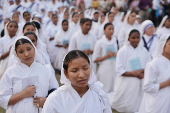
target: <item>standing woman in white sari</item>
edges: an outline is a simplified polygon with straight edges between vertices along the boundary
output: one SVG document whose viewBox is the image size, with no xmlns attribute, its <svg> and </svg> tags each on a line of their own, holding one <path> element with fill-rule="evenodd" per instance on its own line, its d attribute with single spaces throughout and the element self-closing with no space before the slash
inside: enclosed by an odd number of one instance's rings
<svg viewBox="0 0 170 113">
<path fill-rule="evenodd" d="M 138 23 L 137 25 L 135 21 L 136 21 L 136 12 L 132 11 L 128 11 L 126 15 L 122 26 L 120 30 L 119 31 L 118 35 L 119 45 L 120 49 L 122 47 L 125 41 L 126 35 L 129 29 L 139 29 Z"/>
<path fill-rule="evenodd" d="M 61 70 L 62 65 L 62 61 L 65 55 L 68 51 L 68 47 L 70 39 L 71 39 L 72 33 L 70 29 L 69 30 L 69 25 L 68 20 L 63 20 L 61 24 L 62 24 L 61 28 L 57 33 L 55 36 L 54 42 L 56 47 L 57 45 L 58 49 L 58 53 L 59 53 L 56 57 L 56 59 L 54 65 L 55 68 Z"/>
<path fill-rule="evenodd" d="M 92 68 L 90 64 L 90 61 L 88 57 L 84 52 L 77 50 L 73 50 L 68 53 L 64 58 L 61 73 L 61 78 L 60 83 L 65 84 L 51 94 L 50 95 L 46 101 L 44 106 L 43 107 L 43 112 L 41 113 L 95 113 L 112 113 L 108 100 L 106 93 L 102 90 L 102 84 L 96 80 L 96 76 L 93 72 Z"/>
<path fill-rule="evenodd" d="M 92 20 L 87 18 L 83 18 L 83 20 L 82 18 L 80 22 L 81 28 L 81 30 L 77 31 L 78 32 L 72 35 L 74 36 L 72 36 L 70 41 L 68 50 L 70 51 L 73 50 L 80 50 L 87 54 L 90 58 L 91 60 L 92 58 L 93 52 L 95 44 L 97 40 L 96 36 L 92 34 L 89 32 L 91 28 L 92 24 Z M 92 63 L 93 69 L 96 73 L 96 63 Z"/>
<path fill-rule="evenodd" d="M 74 12 L 71 17 L 72 20 L 71 21 L 69 25 L 69 28 L 72 30 L 73 34 L 75 33 L 80 29 L 79 16 L 78 12 Z"/>
<path fill-rule="evenodd" d="M 58 83 L 54 75 L 51 70 L 50 66 L 46 65 L 43 64 L 39 58 L 39 54 L 38 54 L 37 50 L 33 44 L 27 37 L 23 36 L 20 36 L 13 45 L 11 49 L 11 53 L 16 56 L 14 57 L 17 61 L 17 63 L 16 63 L 5 72 L 0 82 L 0 106 L 6 109 L 6 113 L 41 113 L 42 107 L 43 106 L 47 96 L 48 96 L 48 92 L 54 90 L 58 88 Z"/>
<path fill-rule="evenodd" d="M 141 27 L 142 38 L 140 42 L 140 45 L 141 43 L 143 47 L 144 46 L 149 52 L 152 58 L 156 47 L 159 42 L 159 39 L 155 33 L 155 27 L 152 21 L 150 20 L 144 20 L 146 21 L 142 22 Z"/>
<path fill-rule="evenodd" d="M 169 74 L 170 68 L 170 63 L 169 65 L 170 57 L 170 34 L 168 35 L 163 35 L 160 39 L 160 43 L 157 45 L 154 56 L 154 60 L 147 64 L 145 72 L 145 75 L 143 88 L 145 93 L 140 107 L 139 113 L 169 113 L 170 109 L 169 104 L 170 106 L 170 99 L 169 95 L 170 91 L 170 72 Z"/>
<path fill-rule="evenodd" d="M 139 43 L 141 39 L 139 31 L 135 29 L 131 29 L 127 34 L 124 46 L 119 50 L 117 54 L 116 65 L 116 77 L 114 90 L 113 101 L 111 104 L 113 109 L 117 110 L 118 112 L 129 113 L 139 112 L 139 107 L 143 96 L 143 92 L 142 88 L 144 75 L 144 70 L 146 65 L 151 59 L 151 58 L 148 51 L 142 46 L 141 47 Z"/>
<path fill-rule="evenodd" d="M 50 58 L 49 59 L 49 54 L 47 53 L 46 46 L 37 36 L 34 32 L 24 32 L 24 36 L 28 37 L 32 42 L 36 48 L 37 48 L 38 52 L 42 58 L 44 63 L 44 64 L 48 64 L 51 65 Z"/>
<path fill-rule="evenodd" d="M 5 27 L 5 36 L 0 39 L 0 78 L 1 78 L 7 68 L 8 62 L 8 57 L 9 59 L 8 55 L 9 57 L 11 47 L 13 43 L 16 38 L 17 33 L 18 29 L 18 25 L 15 21 L 11 21 L 7 23 Z"/>
<path fill-rule="evenodd" d="M 54 63 L 58 52 L 57 51 L 58 47 L 55 46 L 54 42 L 55 36 L 59 29 L 58 21 L 58 17 L 57 14 L 53 14 L 51 17 L 51 19 L 52 23 L 48 26 L 46 30 L 47 34 L 46 35 L 46 39 L 47 51 L 49 52 L 50 58 L 51 63 Z"/>
<path fill-rule="evenodd" d="M 107 93 L 113 92 L 114 83 L 116 74 L 115 69 L 116 60 L 117 46 L 116 38 L 112 36 L 114 32 L 114 27 L 112 23 L 106 23 L 104 27 L 104 33 L 105 35 L 99 40 L 97 42 L 94 49 L 93 56 L 93 60 L 95 63 L 99 63 L 99 66 L 97 72 L 97 79 L 104 85 L 103 90 Z"/>
<path fill-rule="evenodd" d="M 170 32 L 170 16 L 166 15 L 162 20 L 162 21 L 159 26 L 157 30 L 157 35 L 160 37 L 165 34 L 169 34 Z"/>
</svg>

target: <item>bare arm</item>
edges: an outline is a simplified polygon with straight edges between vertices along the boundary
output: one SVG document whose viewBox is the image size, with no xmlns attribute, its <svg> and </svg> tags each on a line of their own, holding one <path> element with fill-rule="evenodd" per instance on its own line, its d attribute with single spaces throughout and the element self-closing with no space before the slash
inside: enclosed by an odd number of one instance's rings
<svg viewBox="0 0 170 113">
<path fill-rule="evenodd" d="M 10 51 L 9 51 L 5 53 L 0 56 L 0 60 L 2 60 L 8 57 L 10 53 Z"/>
</svg>

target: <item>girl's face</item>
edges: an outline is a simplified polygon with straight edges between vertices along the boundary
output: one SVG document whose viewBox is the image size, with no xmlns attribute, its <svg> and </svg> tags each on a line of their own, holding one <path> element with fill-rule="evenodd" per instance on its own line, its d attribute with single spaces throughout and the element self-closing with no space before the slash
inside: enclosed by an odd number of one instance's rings
<svg viewBox="0 0 170 113">
<path fill-rule="evenodd" d="M 114 28 L 113 25 L 109 25 L 109 27 L 108 25 L 104 31 L 105 35 L 111 37 L 112 36 L 114 32 Z"/>
<path fill-rule="evenodd" d="M 170 55 L 170 40 L 168 40 L 165 45 L 164 48 L 163 53 L 165 53 L 169 55 Z"/>
<path fill-rule="evenodd" d="M 23 17 L 26 21 L 30 21 L 31 17 L 30 13 L 25 13 L 23 16 Z"/>
<path fill-rule="evenodd" d="M 148 27 L 150 28 L 146 29 L 145 34 L 149 36 L 153 35 L 155 31 L 155 29 L 152 25 L 152 27 Z"/>
<path fill-rule="evenodd" d="M 136 12 L 135 14 L 134 12 L 130 14 L 128 18 L 128 23 L 130 24 L 134 24 L 134 23 L 136 19 Z"/>
<path fill-rule="evenodd" d="M 94 14 L 94 19 L 97 20 L 98 20 L 99 16 L 99 14 Z"/>
<path fill-rule="evenodd" d="M 62 25 L 63 30 L 66 31 L 68 30 L 68 22 L 64 22 Z"/>
<path fill-rule="evenodd" d="M 88 62 L 85 58 L 80 57 L 78 58 L 77 58 L 73 60 L 68 64 L 68 68 L 67 72 L 65 71 L 64 70 L 67 79 L 69 79 L 73 87 L 73 88 L 82 87 L 86 87 L 88 85 L 88 81 L 90 77 L 90 66 Z"/>
<path fill-rule="evenodd" d="M 37 46 L 37 41 L 36 37 L 32 34 L 30 34 L 26 36 L 31 40 L 35 47 Z"/>
<path fill-rule="evenodd" d="M 103 15 L 100 21 L 102 23 L 103 23 L 105 19 L 105 15 L 104 17 Z"/>
<path fill-rule="evenodd" d="M 110 14 L 108 17 L 108 20 L 111 24 L 114 20 L 114 14 Z"/>
<path fill-rule="evenodd" d="M 24 34 L 27 32 L 34 32 L 35 34 L 35 27 L 32 25 L 27 25 L 24 30 L 23 33 Z"/>
<path fill-rule="evenodd" d="M 81 24 L 81 26 L 83 33 L 88 34 L 89 30 L 90 31 L 92 24 L 92 22 L 88 21 L 83 24 Z"/>
<path fill-rule="evenodd" d="M 15 13 L 12 17 L 12 20 L 18 23 L 19 23 L 19 16 L 16 14 Z"/>
<path fill-rule="evenodd" d="M 84 18 L 84 13 L 81 13 L 80 16 L 80 18 Z"/>
<path fill-rule="evenodd" d="M 164 26 L 167 28 L 170 28 L 170 19 L 167 19 L 165 22 Z"/>
<path fill-rule="evenodd" d="M 25 65 L 29 66 L 33 63 L 35 55 L 35 51 L 33 46 L 31 44 L 27 43 L 20 45 L 16 48 L 16 53 L 19 58 L 20 59 L 22 63 L 27 64 Z"/>
<path fill-rule="evenodd" d="M 64 19 L 69 19 L 69 14 L 70 13 L 66 12 L 64 14 Z"/>
<path fill-rule="evenodd" d="M 12 22 L 10 22 L 7 27 L 7 32 L 8 30 L 9 35 L 14 36 L 15 36 L 18 29 L 18 27 L 16 23 Z"/>
<path fill-rule="evenodd" d="M 49 11 L 51 12 L 48 12 L 48 17 L 51 17 L 53 13 L 54 12 Z"/>
<path fill-rule="evenodd" d="M 129 39 L 130 44 L 135 48 L 137 47 L 140 41 L 140 34 L 137 32 L 133 32 L 135 33 L 131 33 L 131 36 L 130 34 L 128 41 Z"/>
<path fill-rule="evenodd" d="M 53 16 L 52 19 L 53 24 L 55 24 L 56 25 L 58 21 L 58 17 L 57 16 Z"/>
<path fill-rule="evenodd" d="M 73 22 L 77 23 L 79 19 L 79 14 L 75 14 L 72 18 Z"/>
</svg>

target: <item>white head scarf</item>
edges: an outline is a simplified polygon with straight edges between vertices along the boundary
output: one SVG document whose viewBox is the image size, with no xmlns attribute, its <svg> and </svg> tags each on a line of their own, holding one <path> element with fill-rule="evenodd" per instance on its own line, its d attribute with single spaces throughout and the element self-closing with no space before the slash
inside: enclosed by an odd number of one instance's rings
<svg viewBox="0 0 170 113">
<path fill-rule="evenodd" d="M 64 75 L 64 71 L 63 64 L 62 62 L 61 76 L 60 82 L 63 84 L 68 85 L 72 84 L 71 83 L 69 80 L 68 78 L 67 80 L 65 73 Z M 92 68 L 91 64 L 90 66 L 90 70 L 91 68 L 90 73 L 90 78 L 88 82 L 88 85 L 91 85 L 95 83 L 96 82 L 97 82 L 96 76 L 93 71 Z M 63 58 L 63 62 L 64 62 L 65 57 L 69 54 L 65 55 L 64 60 Z M 90 59 L 89 60 L 90 62 Z"/>
<path fill-rule="evenodd" d="M 142 22 L 141 27 L 141 33 L 142 35 L 146 33 L 145 32 L 148 28 L 153 27 L 154 27 L 154 25 L 152 21 L 150 20 L 144 20 L 146 21 Z"/>
<path fill-rule="evenodd" d="M 165 22 L 168 17 L 168 15 L 164 16 L 164 17 L 161 22 L 158 28 L 158 29 L 162 28 Z"/>
<path fill-rule="evenodd" d="M 131 29 L 127 32 L 126 36 L 124 46 L 128 46 L 131 45 L 128 39 L 129 39 L 129 35 L 132 30 L 135 30 L 140 31 L 137 29 Z M 142 47 L 140 44 L 140 42 L 138 44 L 138 48 L 139 46 Z M 141 42 L 141 34 L 140 36 L 140 40 Z"/>
<path fill-rule="evenodd" d="M 7 26 L 10 25 L 8 24 L 12 22 L 10 20 L 5 26 L 4 31 L 5 35 L 4 33 L 4 37 L 9 37 L 9 32 L 8 34 Z M 17 35 L 19 30 L 19 25 L 18 27 L 18 31 L 17 29 L 16 35 Z M 17 23 L 17 25 L 18 25 L 18 24 Z"/>
<path fill-rule="evenodd" d="M 163 52 L 165 44 L 166 44 L 167 40 L 170 36 L 170 34 L 168 34 L 161 36 L 161 37 L 159 41 L 159 43 L 156 48 L 154 53 L 153 57 L 156 58 L 161 56 Z"/>
<path fill-rule="evenodd" d="M 10 60 L 10 57 L 14 58 L 15 61 L 17 61 L 17 63 L 21 62 L 21 61 L 18 57 L 16 53 L 16 52 L 15 48 L 16 50 L 15 45 L 17 41 L 17 40 L 21 39 L 25 39 L 29 41 L 32 45 L 33 46 L 35 51 L 35 55 L 34 60 L 43 64 L 44 64 L 43 60 L 40 56 L 36 48 L 32 42 L 28 37 L 22 36 L 21 36 L 17 37 L 17 38 L 14 42 L 11 49 L 9 58 Z"/>
<path fill-rule="evenodd" d="M 128 20 L 129 16 L 131 13 L 130 9 L 126 14 L 125 18 L 124 19 L 123 24 L 126 25 L 128 24 Z"/>
</svg>

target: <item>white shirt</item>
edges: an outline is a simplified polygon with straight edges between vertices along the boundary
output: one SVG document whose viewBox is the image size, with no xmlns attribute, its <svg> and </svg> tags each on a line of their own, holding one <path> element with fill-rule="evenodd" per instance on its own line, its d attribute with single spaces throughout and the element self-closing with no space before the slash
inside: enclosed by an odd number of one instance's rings
<svg viewBox="0 0 170 113">
<path fill-rule="evenodd" d="M 25 89 L 24 87 L 25 85 L 23 84 L 34 85 L 36 88 L 36 92 L 34 96 L 41 97 L 46 97 L 48 93 L 48 91 L 52 89 L 53 88 L 58 88 L 58 83 L 50 69 L 50 67 L 34 61 L 31 65 L 30 67 L 20 62 L 21 63 L 17 63 L 8 69 L 5 73 L 0 82 L 0 106 L 6 109 L 6 113 L 37 113 L 38 111 L 37 107 L 34 105 L 33 104 L 33 99 L 32 97 L 26 98 L 20 101 L 13 105 L 9 106 L 8 105 L 9 100 L 11 96 L 21 92 Z M 31 79 L 34 80 L 34 83 L 28 83 L 32 81 L 26 82 L 24 79 L 32 78 L 30 77 L 35 77 L 38 79 Z M 39 108 L 41 113 L 41 109 L 43 108 Z"/>
</svg>

